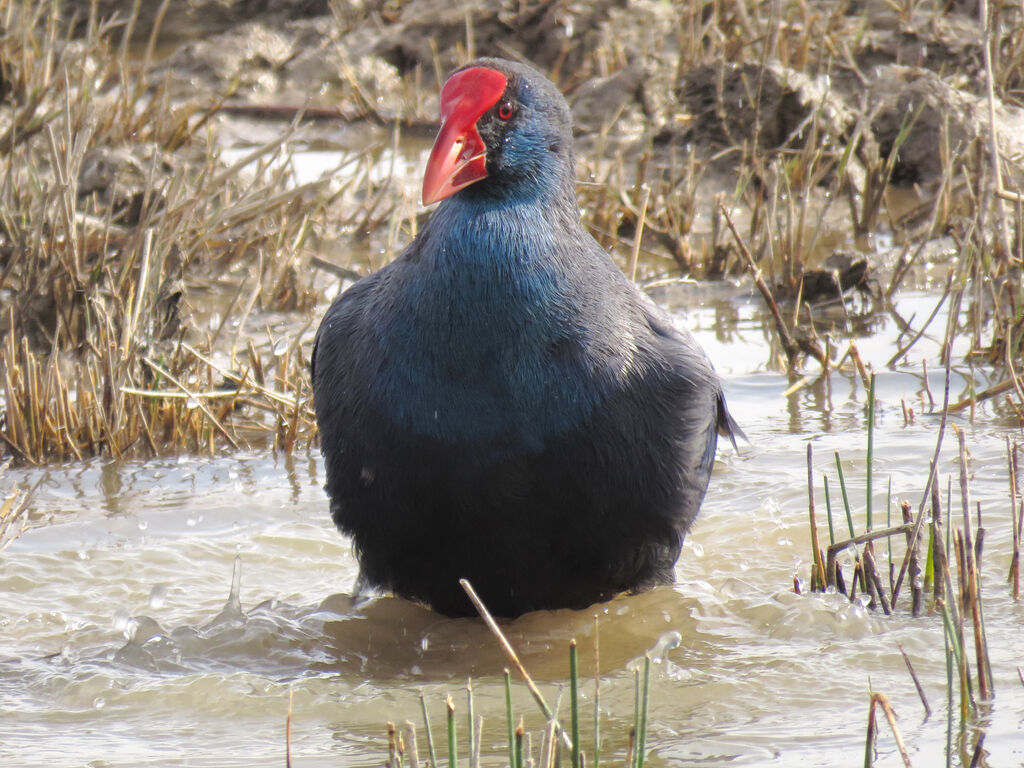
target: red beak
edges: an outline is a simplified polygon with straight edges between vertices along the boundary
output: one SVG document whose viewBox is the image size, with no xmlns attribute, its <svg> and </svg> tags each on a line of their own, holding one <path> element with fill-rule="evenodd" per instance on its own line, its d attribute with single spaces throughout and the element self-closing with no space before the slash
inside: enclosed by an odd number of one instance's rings
<svg viewBox="0 0 1024 768">
<path fill-rule="evenodd" d="M 493 69 L 476 67 L 457 72 L 444 84 L 440 99 L 441 127 L 432 149 L 425 171 L 422 195 L 423 204 L 428 205 L 448 197 L 468 185 L 487 177 L 485 145 L 475 125 L 484 113 L 497 103 L 505 91 L 507 84 L 507 76 Z"/>
</svg>

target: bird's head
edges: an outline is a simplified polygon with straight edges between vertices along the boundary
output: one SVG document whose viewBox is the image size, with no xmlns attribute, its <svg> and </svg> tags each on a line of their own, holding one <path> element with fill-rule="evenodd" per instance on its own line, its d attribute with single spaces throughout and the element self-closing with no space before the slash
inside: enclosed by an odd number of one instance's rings
<svg viewBox="0 0 1024 768">
<path fill-rule="evenodd" d="M 554 85 L 538 71 L 529 66 L 499 59 L 480 59 L 454 72 L 443 86 L 440 99 L 441 127 L 430 155 L 424 178 L 422 201 L 426 206 L 471 187 L 471 194 L 499 198 L 516 197 L 527 198 L 571 190 L 574 176 L 570 111 L 565 99 Z"/>
</svg>

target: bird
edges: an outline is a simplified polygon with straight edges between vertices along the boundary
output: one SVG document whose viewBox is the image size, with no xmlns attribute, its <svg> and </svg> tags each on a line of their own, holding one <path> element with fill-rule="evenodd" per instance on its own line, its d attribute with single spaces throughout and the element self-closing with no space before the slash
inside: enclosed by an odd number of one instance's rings
<svg viewBox="0 0 1024 768">
<path fill-rule="evenodd" d="M 351 538 L 359 567 L 357 593 L 368 587 L 426 605 L 448 617 L 476 614 L 459 581 L 467 578 L 493 615 L 512 618 L 534 610 L 577 609 L 674 581 L 674 566 L 707 489 L 719 435 L 743 435 L 728 410 L 720 380 L 701 347 L 630 280 L 582 225 L 575 190 L 574 143 L 570 108 L 557 86 L 529 64 L 483 57 L 451 73 L 440 93 L 441 124 L 424 170 L 422 203 L 439 203 L 414 239 L 389 264 L 353 283 L 334 300 L 321 321 L 311 357 L 313 394 L 331 515 L 339 531 Z"/>
</svg>

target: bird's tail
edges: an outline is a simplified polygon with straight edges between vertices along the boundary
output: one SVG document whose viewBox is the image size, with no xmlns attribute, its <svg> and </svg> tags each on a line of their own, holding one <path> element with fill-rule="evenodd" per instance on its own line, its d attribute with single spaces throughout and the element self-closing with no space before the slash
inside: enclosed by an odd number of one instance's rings
<svg viewBox="0 0 1024 768">
<path fill-rule="evenodd" d="M 728 437 L 735 448 L 738 448 L 737 441 L 738 437 L 749 443 L 749 440 L 738 424 L 729 413 L 725 399 L 724 394 L 720 392 L 717 400 L 718 410 L 717 427 L 719 435 Z"/>
</svg>

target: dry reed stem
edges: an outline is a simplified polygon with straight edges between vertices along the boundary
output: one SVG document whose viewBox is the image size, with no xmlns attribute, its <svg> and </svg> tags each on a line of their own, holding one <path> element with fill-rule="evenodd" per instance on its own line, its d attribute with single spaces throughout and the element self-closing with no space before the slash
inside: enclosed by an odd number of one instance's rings
<svg viewBox="0 0 1024 768">
<path fill-rule="evenodd" d="M 811 533 L 811 542 L 816 574 L 812 573 L 811 584 L 811 590 L 819 589 L 824 590 L 827 582 L 825 566 L 822 560 L 822 553 L 819 542 L 816 521 L 813 486 L 813 478 L 812 445 L 808 441 L 807 448 L 808 498 Z"/>
<path fill-rule="evenodd" d="M 961 572 L 962 592 L 964 604 L 971 612 L 976 658 L 979 694 L 983 700 L 989 699 L 991 694 L 991 682 L 988 677 L 986 660 L 987 654 L 983 637 L 983 630 L 980 613 L 979 575 L 976 564 L 970 517 L 969 490 L 965 436 L 963 431 L 954 426 L 958 440 L 961 496 L 963 508 L 963 528 L 958 537 L 958 547 L 962 552 L 963 568 Z"/>
<path fill-rule="evenodd" d="M 404 739 L 406 747 L 406 752 L 409 762 L 409 768 L 420 768 L 420 759 L 417 745 L 415 724 L 411 721 L 406 720 L 404 724 L 403 729 Z"/>
<path fill-rule="evenodd" d="M 827 371 L 828 361 L 816 340 L 809 338 L 800 338 L 799 343 L 790 331 L 784 318 L 749 250 L 736 228 L 728 211 L 724 205 L 719 205 L 719 213 L 724 219 L 751 273 L 757 287 L 772 313 L 780 340 L 787 357 L 789 369 L 794 370 L 801 352 L 814 357 Z"/>
<path fill-rule="evenodd" d="M 538 763 L 538 768 L 554 768 L 558 753 L 558 725 L 556 721 L 552 719 L 547 721 L 541 745 Z"/>
<path fill-rule="evenodd" d="M 233 448 L 238 449 L 239 445 L 233 436 L 216 417 L 210 410 L 208 406 L 192 392 L 170 372 L 148 357 L 143 357 L 143 361 L 156 372 L 165 377 L 175 386 L 204 413 L 217 430 L 226 438 Z"/>
<path fill-rule="evenodd" d="M 906 532 L 906 543 L 911 552 L 908 568 L 911 593 L 911 612 L 914 617 L 919 616 L 923 607 L 923 592 L 920 566 L 919 561 L 919 540 L 912 538 L 913 522 L 913 515 L 909 502 L 905 500 L 900 503 L 901 514 Z"/>
<path fill-rule="evenodd" d="M 868 542 L 865 546 L 862 553 L 863 572 L 873 603 L 880 604 L 885 615 L 891 615 L 891 610 L 884 586 L 879 574 L 875 563 L 872 543 Z"/>
<path fill-rule="evenodd" d="M 905 554 L 892 593 L 892 603 L 896 604 L 902 583 L 909 565 L 911 554 L 919 538 L 924 519 L 924 512 L 930 497 L 930 490 L 936 481 L 939 456 L 947 422 L 948 414 L 950 379 L 950 366 L 949 355 L 946 356 L 943 405 L 936 442 L 936 446 L 930 466 L 929 475 L 926 482 L 910 539 L 912 545 Z"/>
<path fill-rule="evenodd" d="M 498 625 L 496 621 L 477 594 L 468 579 L 460 579 L 460 584 L 481 617 L 498 640 L 503 649 L 524 680 L 531 694 L 545 716 L 549 721 L 554 719 L 553 711 L 549 708 L 540 691 L 523 665 L 511 644 Z M 571 740 L 565 730 L 559 726 L 560 737 L 566 748 L 571 750 L 572 746 Z"/>
<path fill-rule="evenodd" d="M 931 709 L 927 700 L 926 694 L 922 686 L 910 660 L 901 643 L 897 642 L 898 648 L 904 660 L 908 671 L 914 684 L 925 711 L 925 721 L 931 716 Z"/>
<path fill-rule="evenodd" d="M 945 598 L 945 580 L 942 575 L 948 570 L 947 555 L 943 533 L 942 511 L 939 490 L 936 482 L 931 485 L 932 523 L 932 552 L 933 574 L 933 600 L 937 604 Z"/>
<path fill-rule="evenodd" d="M 651 189 L 645 185 L 643 189 L 643 197 L 639 216 L 636 227 L 630 261 L 629 272 L 631 281 L 636 281 L 637 269 L 643 232 L 646 224 L 647 212 L 651 195 Z"/>
<path fill-rule="evenodd" d="M 895 714 L 888 699 L 884 694 L 877 692 L 872 692 L 870 702 L 868 720 L 866 750 L 869 754 L 876 735 L 876 707 L 881 707 L 889 724 L 905 768 L 913 768 L 895 719 Z"/>
<path fill-rule="evenodd" d="M 997 235 L 1000 241 L 1001 251 L 1005 254 L 1012 253 L 1005 201 L 997 192 L 1004 189 L 1002 171 L 1002 161 L 997 133 L 995 85 L 993 70 L 993 46 L 996 42 L 992 15 L 989 11 L 989 0 L 978 0 L 978 14 L 984 34 L 982 45 L 983 60 L 985 76 L 984 80 L 988 123 L 987 139 L 989 143 L 988 153 L 995 192 L 995 206 L 998 222 Z"/>
<path fill-rule="evenodd" d="M 296 293 L 294 253 L 302 244 L 317 202 L 295 218 L 290 209 L 319 191 L 319 183 L 285 188 L 283 173 L 272 170 L 274 159 L 284 158 L 297 125 L 227 167 L 218 165 L 212 144 L 198 132 L 220 105 L 205 109 L 198 101 L 172 106 L 163 82 L 149 82 L 145 63 L 128 58 L 126 37 L 122 37 L 120 54 L 109 45 L 114 26 L 90 22 L 86 36 L 71 46 L 57 35 L 57 4 L 42 4 L 30 15 L 27 4 L 7 3 L 7 19 L 14 25 L 0 45 L 0 67 L 13 55 L 14 99 L 33 94 L 8 130 L 9 143 L 0 190 L 0 241 L 16 244 L 15 258 L 3 258 L 0 281 L 11 300 L 5 310 L 9 343 L 0 347 L 0 384 L 5 405 L 0 433 L 5 450 L 30 462 L 98 455 L 122 456 L 240 445 L 224 419 L 241 399 L 219 410 L 183 408 L 181 402 L 156 401 L 146 358 L 160 362 L 185 392 L 199 388 L 192 382 L 212 379 L 210 369 L 180 356 L 160 338 L 188 330 L 173 307 L 186 287 L 207 281 L 206 270 L 248 260 L 257 252 L 255 283 L 265 297 L 279 296 L 312 307 L 311 283 Z M 143 180 L 137 223 L 120 221 L 115 179 L 109 204 L 99 205 L 80 188 L 91 151 L 112 149 L 128 158 Z M 282 446 L 292 446 L 311 420 L 295 403 L 303 390 L 302 361 L 295 359 L 296 374 L 277 369 L 283 380 L 295 385 L 287 406 L 276 404 L 277 423 L 248 422 L 247 429 L 264 430 Z M 170 154 L 181 148 L 205 154 L 198 164 L 186 165 Z M 264 393 L 253 389 L 244 403 L 263 401 Z M 40 301 L 53 307 L 50 317 L 36 309 Z M 174 165 L 175 172 L 164 179 L 161 163 Z M 149 152 L 152 162 L 121 146 Z M 132 15 L 125 36 L 136 22 Z"/>
<path fill-rule="evenodd" d="M 289 692 L 288 707 L 286 719 L 285 741 L 286 751 L 286 768 L 292 768 L 291 751 L 291 730 L 293 711 L 293 689 L 289 686 Z"/>
<path fill-rule="evenodd" d="M 827 552 L 836 554 L 850 547 L 903 533 L 905 534 L 913 531 L 912 526 L 903 525 L 889 527 L 884 529 L 877 529 L 863 533 L 835 543 L 828 548 Z"/>
<path fill-rule="evenodd" d="M 969 407 L 974 407 L 978 403 L 999 395 L 1017 387 L 1017 381 L 1011 377 L 986 388 L 979 392 L 974 392 L 969 396 L 949 405 L 950 412 L 957 412 Z"/>
<path fill-rule="evenodd" d="M 949 295 L 954 277 L 954 273 L 951 269 L 948 274 L 945 288 L 942 295 L 925 322 L 908 343 L 897 350 L 886 363 L 886 367 L 891 367 L 910 351 L 916 342 L 923 336 L 945 302 Z"/>
<path fill-rule="evenodd" d="M 400 768 L 401 764 L 400 757 L 400 750 L 398 744 L 397 730 L 394 722 L 388 721 L 386 725 L 388 740 L 388 757 L 387 764 L 388 768 Z"/>
<path fill-rule="evenodd" d="M 16 489 L 8 492 L 0 503 L 0 553 L 4 550 L 27 529 L 30 504 L 36 490 L 42 482 L 41 477 L 33 487 L 26 492 Z M 11 463 L 9 459 L 0 465 L 0 478 L 3 478 Z"/>
<path fill-rule="evenodd" d="M 628 738 L 627 748 L 624 763 L 625 766 L 633 766 L 635 757 L 634 754 L 637 744 L 637 735 L 635 726 L 631 726 L 629 731 Z"/>
<path fill-rule="evenodd" d="M 1008 580 L 1012 585 L 1012 594 L 1015 601 L 1019 600 L 1020 594 L 1020 525 L 1017 512 L 1018 506 L 1017 472 L 1018 466 L 1018 445 L 1015 440 L 1012 447 L 1008 436 L 1006 440 L 1010 503 L 1010 515 L 1012 527 L 1012 538 L 1013 552 L 1008 573 Z"/>
</svg>

